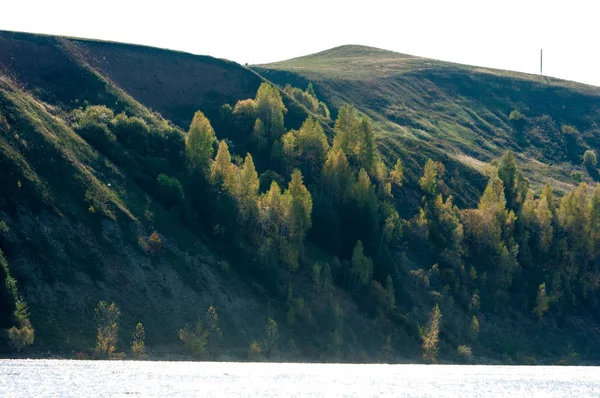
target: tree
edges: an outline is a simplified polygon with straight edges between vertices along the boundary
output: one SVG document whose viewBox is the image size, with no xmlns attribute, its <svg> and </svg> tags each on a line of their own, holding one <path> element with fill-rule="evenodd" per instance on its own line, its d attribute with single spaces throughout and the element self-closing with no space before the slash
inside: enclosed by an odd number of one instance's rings
<svg viewBox="0 0 600 398">
<path fill-rule="evenodd" d="M 397 159 L 394 168 L 390 173 L 389 176 L 390 182 L 394 185 L 398 187 L 401 187 L 403 183 L 404 175 L 404 168 L 402 163 L 400 159 Z"/>
<path fill-rule="evenodd" d="M 265 129 L 265 127 L 261 119 L 257 118 L 254 125 L 252 135 L 254 141 L 259 150 L 262 150 L 266 148 L 268 143 L 267 135 Z"/>
<path fill-rule="evenodd" d="M 206 329 L 208 333 L 207 344 L 208 353 L 210 357 L 214 359 L 218 356 L 220 352 L 220 348 L 222 337 L 222 332 L 220 328 L 219 321 L 219 317 L 216 310 L 214 306 L 209 306 L 206 312 L 204 320 L 204 324 Z"/>
<path fill-rule="evenodd" d="M 363 243 L 359 240 L 356 244 L 353 250 L 351 261 L 351 273 L 354 278 L 353 284 L 355 288 L 359 286 L 364 286 L 370 283 L 372 278 L 373 270 L 373 263 L 371 259 L 364 255 Z"/>
<path fill-rule="evenodd" d="M 145 331 L 142 323 L 138 322 L 134 333 L 132 337 L 131 346 L 131 350 L 133 358 L 139 360 L 146 358 L 145 343 Z"/>
<path fill-rule="evenodd" d="M 473 315 L 472 318 L 470 330 L 471 339 L 474 340 L 478 337 L 480 329 L 480 324 L 478 319 L 477 316 Z"/>
<path fill-rule="evenodd" d="M 265 82 L 262 83 L 257 92 L 255 99 L 258 117 L 264 124 L 265 132 L 271 143 L 282 136 L 284 132 L 284 113 L 287 111 L 283 103 L 280 90 L 270 84 Z"/>
<path fill-rule="evenodd" d="M 325 162 L 329 148 L 327 138 L 319 121 L 309 117 L 305 121 L 300 129 L 297 133 L 296 143 L 297 143 L 298 156 L 301 163 L 301 167 L 304 173 L 309 179 L 317 175 L 322 168 Z"/>
<path fill-rule="evenodd" d="M 265 346 L 266 350 L 265 352 L 267 357 L 270 357 L 273 350 L 276 347 L 279 336 L 278 326 L 276 321 L 269 316 L 267 323 L 265 327 L 266 333 L 266 337 Z"/>
<path fill-rule="evenodd" d="M 210 158 L 211 160 L 214 150 L 213 145 L 216 140 L 215 134 L 210 122 L 201 111 L 197 111 L 194 115 L 187 135 L 185 140 L 186 154 L 191 170 L 195 170 L 198 169 L 202 171 L 207 171 Z"/>
<path fill-rule="evenodd" d="M 540 321 L 545 313 L 549 308 L 549 299 L 546 293 L 546 285 L 547 284 L 543 283 L 539 285 L 536 301 L 536 305 L 533 310 L 533 311 L 537 316 Z"/>
<path fill-rule="evenodd" d="M 439 335 L 441 324 L 442 315 L 437 303 L 430 313 L 427 325 L 423 328 L 419 328 L 420 335 L 422 340 L 423 358 L 432 361 L 436 359 L 439 342 Z"/>
<path fill-rule="evenodd" d="M 227 143 L 223 140 L 220 140 L 216 156 L 214 161 L 210 167 L 210 182 L 220 188 L 232 184 L 233 172 L 233 166 L 231 162 L 231 157 Z"/>
<path fill-rule="evenodd" d="M 329 153 L 321 174 L 321 178 L 323 189 L 325 193 L 327 201 L 330 204 L 343 202 L 349 199 L 354 177 L 344 151 L 340 148 L 332 148 Z"/>
<path fill-rule="evenodd" d="M 360 139 L 358 155 L 361 166 L 372 173 L 376 160 L 377 156 L 374 133 L 373 129 L 367 118 L 363 116 L 358 124 L 358 132 Z"/>
<path fill-rule="evenodd" d="M 310 81 L 306 90 L 306 93 L 315 98 L 317 98 L 317 97 L 312 84 Z"/>
<path fill-rule="evenodd" d="M 425 165 L 424 169 L 424 173 L 422 177 L 419 181 L 420 186 L 422 191 L 424 191 L 427 195 L 434 198 L 439 191 L 441 183 L 441 178 L 445 171 L 445 169 L 442 163 L 428 159 Z"/>
<path fill-rule="evenodd" d="M 390 275 L 389 274 L 386 280 L 386 309 L 388 312 L 394 310 L 396 306 L 395 293 L 395 291 L 392 279 Z"/>
<path fill-rule="evenodd" d="M 95 311 L 95 321 L 97 332 L 97 339 L 96 350 L 99 355 L 109 358 L 113 355 L 118 341 L 118 336 L 120 312 L 118 308 L 114 303 L 108 304 L 104 301 L 100 301 L 97 305 Z"/>
<path fill-rule="evenodd" d="M 178 331 L 178 336 L 193 356 L 200 357 L 204 354 L 209 335 L 209 331 L 205 327 L 201 318 L 193 325 L 186 324 L 186 326 Z"/>
<path fill-rule="evenodd" d="M 289 197 L 289 227 L 291 238 L 301 245 L 308 230 L 309 230 L 312 224 L 311 216 L 312 212 L 312 198 L 310 193 L 303 183 L 303 178 L 300 170 L 294 170 L 289 183 L 285 195 Z"/>
<path fill-rule="evenodd" d="M 529 189 L 528 183 L 527 181 L 517 167 L 513 151 L 507 150 L 501 159 L 498 169 L 498 176 L 503 182 L 507 208 L 516 212 L 520 209 L 520 207 L 526 198 L 526 195 Z"/>
<path fill-rule="evenodd" d="M 336 120 L 334 129 L 335 131 L 334 144 L 334 148 L 338 148 L 342 149 L 344 153 L 351 156 L 355 154 L 355 147 L 358 135 L 356 120 L 357 120 L 355 107 L 346 104 L 339 109 L 338 116 Z"/>
<path fill-rule="evenodd" d="M 258 174 L 255 167 L 252 156 L 249 152 L 245 158 L 242 168 L 237 179 L 237 183 L 234 190 L 234 194 L 237 200 L 239 209 L 240 220 L 245 223 L 249 222 L 250 224 L 254 223 L 257 218 L 257 208 L 259 184 Z"/>
<path fill-rule="evenodd" d="M 591 168 L 596 167 L 597 163 L 596 153 L 592 150 L 586 150 L 583 157 L 583 162 L 586 167 Z"/>
</svg>

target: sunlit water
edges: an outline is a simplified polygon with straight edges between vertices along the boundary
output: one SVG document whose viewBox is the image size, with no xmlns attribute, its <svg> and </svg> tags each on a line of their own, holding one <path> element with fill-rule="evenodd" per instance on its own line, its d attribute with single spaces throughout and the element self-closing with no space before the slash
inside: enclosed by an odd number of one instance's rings
<svg viewBox="0 0 600 398">
<path fill-rule="evenodd" d="M 228 397 L 247 396 L 277 397 L 292 396 L 331 397 L 337 396 L 444 397 L 508 396 L 513 397 L 600 397 L 600 367 L 453 366 L 439 365 L 362 365 L 242 363 L 180 362 L 88 361 L 53 360 L 0 360 L 0 397 L 76 396 L 81 397 L 116 396 L 224 396 Z"/>
</svg>

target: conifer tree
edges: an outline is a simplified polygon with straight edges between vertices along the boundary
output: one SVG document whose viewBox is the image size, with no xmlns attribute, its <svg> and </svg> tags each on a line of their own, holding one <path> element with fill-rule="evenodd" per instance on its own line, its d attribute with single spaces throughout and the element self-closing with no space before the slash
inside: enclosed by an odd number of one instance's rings
<svg viewBox="0 0 600 398">
<path fill-rule="evenodd" d="M 185 140 L 186 154 L 190 167 L 193 170 L 207 171 L 210 158 L 211 160 L 214 150 L 213 145 L 216 140 L 214 131 L 209 121 L 201 111 L 197 111 L 194 115 L 190 128 Z"/>
<path fill-rule="evenodd" d="M 441 324 L 442 315 L 438 305 L 436 304 L 431 312 L 426 326 L 419 329 L 422 341 L 423 357 L 426 360 L 430 360 L 432 361 L 436 359 L 439 342 L 439 335 Z"/>
<path fill-rule="evenodd" d="M 284 113 L 287 111 L 283 103 L 280 90 L 267 82 L 262 83 L 257 92 L 255 99 L 258 117 L 264 125 L 264 130 L 271 143 L 282 136 L 284 132 Z"/>
</svg>

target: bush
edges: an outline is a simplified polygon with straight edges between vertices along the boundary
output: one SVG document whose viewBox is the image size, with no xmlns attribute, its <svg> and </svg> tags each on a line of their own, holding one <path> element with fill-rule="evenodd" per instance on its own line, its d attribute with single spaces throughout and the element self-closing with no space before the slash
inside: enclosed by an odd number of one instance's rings
<svg viewBox="0 0 600 398">
<path fill-rule="evenodd" d="M 28 326 L 25 326 L 18 328 L 15 325 L 8 330 L 8 337 L 10 346 L 15 349 L 19 351 L 28 346 L 33 344 L 34 338 L 34 329 Z"/>
<path fill-rule="evenodd" d="M 457 349 L 457 353 L 460 358 L 465 361 L 470 362 L 472 359 L 472 350 L 470 346 L 464 345 L 459 345 Z"/>
<path fill-rule="evenodd" d="M 182 185 L 176 178 L 170 177 L 165 174 L 160 174 L 157 178 L 157 188 L 159 200 L 167 207 L 176 206 L 183 202 L 184 198 L 184 190 Z"/>
<path fill-rule="evenodd" d="M 596 153 L 592 150 L 586 150 L 583 157 L 583 162 L 586 167 L 596 167 L 597 163 Z"/>
<path fill-rule="evenodd" d="M 156 255 L 156 254 L 161 253 L 160 252 L 162 248 L 162 241 L 159 234 L 155 231 L 149 236 L 148 241 L 147 247 L 149 252 Z"/>
<path fill-rule="evenodd" d="M 574 181 L 579 182 L 583 181 L 583 175 L 582 173 L 578 171 L 575 171 L 571 173 L 571 177 Z"/>
<path fill-rule="evenodd" d="M 185 345 L 192 355 L 199 357 L 204 354 L 208 338 L 209 332 L 205 328 L 201 319 L 196 324 L 192 325 L 187 325 L 182 329 L 178 331 L 179 338 Z"/>
<path fill-rule="evenodd" d="M 255 341 L 250 344 L 248 352 L 248 359 L 251 360 L 257 360 L 261 358 L 262 353 L 262 349 L 260 344 L 256 341 Z"/>
</svg>

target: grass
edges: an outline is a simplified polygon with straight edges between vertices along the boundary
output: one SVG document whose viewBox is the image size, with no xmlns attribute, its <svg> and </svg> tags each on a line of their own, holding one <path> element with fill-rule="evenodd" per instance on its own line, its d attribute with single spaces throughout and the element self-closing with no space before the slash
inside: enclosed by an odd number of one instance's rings
<svg viewBox="0 0 600 398">
<path fill-rule="evenodd" d="M 546 138 L 548 129 L 557 132 L 564 123 L 575 126 L 581 135 L 579 153 L 588 148 L 600 150 L 600 143 L 595 137 L 598 131 L 597 117 L 600 112 L 600 88 L 568 81 L 515 72 L 460 65 L 428 59 L 363 46 L 343 46 L 315 54 L 270 64 L 251 66 L 260 74 L 280 85 L 289 83 L 301 87 L 312 81 L 319 96 L 329 104 L 334 117 L 337 108 L 345 103 L 351 103 L 378 123 L 378 144 L 388 149 L 384 151 L 392 164 L 396 156 L 419 156 L 401 151 L 389 151 L 399 142 L 406 143 L 409 139 L 419 142 L 418 149 L 426 148 L 432 158 L 440 160 L 448 156 L 470 168 L 474 159 L 480 165 L 498 157 L 509 148 L 516 153 L 520 166 L 536 188 L 550 180 L 561 192 L 574 185 L 570 171 L 579 165 L 578 155 L 570 158 L 564 151 L 563 136 L 559 134 L 553 138 Z M 519 109 L 527 119 L 524 138 L 518 138 L 507 116 L 514 109 Z M 537 126 L 541 117 L 547 120 L 545 130 L 541 132 Z M 462 196 L 461 192 L 453 192 L 457 196 Z M 466 204 L 469 198 L 462 198 Z"/>
</svg>

